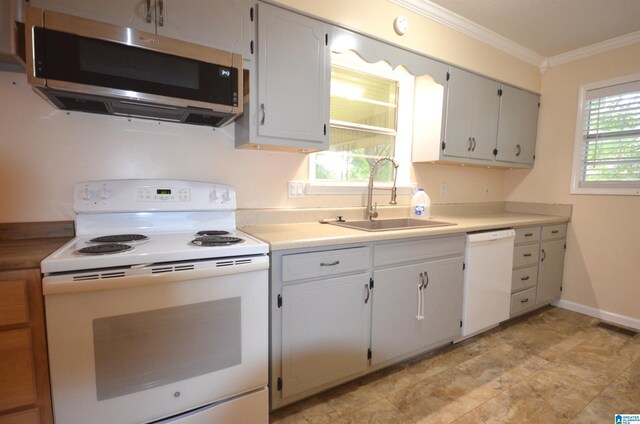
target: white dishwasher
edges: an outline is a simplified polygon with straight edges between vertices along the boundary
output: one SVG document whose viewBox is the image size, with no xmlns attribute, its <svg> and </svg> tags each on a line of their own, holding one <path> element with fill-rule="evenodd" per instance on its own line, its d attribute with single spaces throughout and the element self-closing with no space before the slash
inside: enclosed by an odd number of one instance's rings
<svg viewBox="0 0 640 424">
<path fill-rule="evenodd" d="M 492 327 L 509 318 L 511 290 L 513 256 L 515 233 L 514 229 L 502 230 L 467 234 L 465 256 L 463 315 L 462 336 L 467 337 Z"/>
</svg>

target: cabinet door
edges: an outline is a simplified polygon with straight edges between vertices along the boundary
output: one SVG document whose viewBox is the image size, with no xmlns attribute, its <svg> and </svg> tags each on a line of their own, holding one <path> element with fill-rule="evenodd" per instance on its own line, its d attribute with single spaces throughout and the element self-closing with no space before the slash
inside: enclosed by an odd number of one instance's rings
<svg viewBox="0 0 640 424">
<path fill-rule="evenodd" d="M 115 0 L 96 2 L 98 1 L 74 0 L 31 0 L 29 5 L 36 7 L 63 13 L 82 17 L 115 25 L 128 27 L 143 31 L 155 33 L 155 0 Z"/>
<path fill-rule="evenodd" d="M 533 165 L 537 130 L 539 96 L 525 91 L 508 86 L 503 86 L 503 91 L 500 102 L 500 113 L 497 144 L 498 151 L 496 159 L 502 161 L 529 164 Z"/>
<path fill-rule="evenodd" d="M 370 304 L 369 273 L 304 283 L 286 285 L 282 289 L 282 396 L 286 398 L 297 394 L 346 377 L 364 372 L 368 366 L 367 353 L 369 342 Z"/>
<path fill-rule="evenodd" d="M 565 240 L 561 239 L 562 240 L 545 241 L 541 243 L 538 282 L 536 298 L 536 304 L 540 305 L 548 303 L 560 297 L 561 291 L 565 251 L 564 248 Z"/>
<path fill-rule="evenodd" d="M 418 319 L 419 309 L 419 302 L 422 292 L 419 288 L 422 283 L 421 275 L 426 269 L 425 262 L 417 264 L 401 266 L 375 271 L 374 278 L 371 345 L 372 355 L 371 364 L 374 366 L 417 350 L 425 344 L 422 335 L 423 320 Z"/>
<path fill-rule="evenodd" d="M 444 155 L 486 160 L 493 160 L 493 153 L 497 137 L 499 106 L 499 100 L 498 91 L 501 85 L 497 82 L 456 68 L 450 68 L 450 78 L 448 84 Z"/>
<path fill-rule="evenodd" d="M 474 103 L 473 105 L 475 75 L 465 71 L 455 68 L 451 68 L 447 89 L 446 122 L 444 142 L 445 142 L 444 155 L 448 156 L 463 157 L 469 157 L 471 154 L 472 140 L 472 126 L 474 110 Z"/>
<path fill-rule="evenodd" d="M 424 343 L 428 345 L 453 339 L 460 335 L 460 320 L 462 315 L 463 283 L 463 258 L 459 257 L 428 262 L 426 266 L 425 280 L 426 286 L 423 290 L 424 302 L 424 316 L 423 331 Z"/>
<path fill-rule="evenodd" d="M 251 59 L 250 45 L 252 37 L 252 26 L 250 10 L 253 3 L 241 0 L 164 0 L 156 3 L 158 19 L 157 34 L 240 54 L 246 59 Z"/>
<path fill-rule="evenodd" d="M 0 423 L 34 423 L 49 424 L 53 423 L 51 411 L 51 397 L 49 389 L 49 376 L 44 324 L 44 314 L 42 290 L 39 268 L 26 270 L 6 271 L 0 273 Z"/>
<path fill-rule="evenodd" d="M 480 76 L 475 76 L 475 98 L 473 99 L 474 111 L 472 126 L 472 138 L 473 144 L 471 152 L 471 158 L 493 161 L 494 157 L 494 150 L 496 146 L 497 139 L 500 102 L 499 90 L 501 85 L 497 82 Z"/>
<path fill-rule="evenodd" d="M 329 50 L 327 43 L 327 26 L 323 23 L 261 2 L 259 6 L 258 27 L 258 136 L 279 138 L 282 145 L 298 145 L 297 140 L 310 142 L 315 149 L 328 148 L 328 128 L 330 65 Z"/>
</svg>

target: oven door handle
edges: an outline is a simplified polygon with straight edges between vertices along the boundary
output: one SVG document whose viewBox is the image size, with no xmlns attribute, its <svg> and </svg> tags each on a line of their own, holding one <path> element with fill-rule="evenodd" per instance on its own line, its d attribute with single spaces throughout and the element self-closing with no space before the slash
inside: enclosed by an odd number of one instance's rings
<svg viewBox="0 0 640 424">
<path fill-rule="evenodd" d="M 194 264 L 194 269 L 184 269 L 189 265 L 183 263 L 172 265 L 167 264 L 146 266 L 142 268 L 131 267 L 126 276 L 113 276 L 117 271 L 112 270 L 96 271 L 63 275 L 45 276 L 43 280 L 43 295 L 49 295 L 63 293 L 82 292 L 141 286 L 155 284 L 163 284 L 229 275 L 269 269 L 269 257 L 265 256 L 251 257 L 251 261 L 228 265 L 234 259 L 223 259 L 206 264 Z M 167 270 L 169 266 L 174 266 L 177 270 Z"/>
</svg>

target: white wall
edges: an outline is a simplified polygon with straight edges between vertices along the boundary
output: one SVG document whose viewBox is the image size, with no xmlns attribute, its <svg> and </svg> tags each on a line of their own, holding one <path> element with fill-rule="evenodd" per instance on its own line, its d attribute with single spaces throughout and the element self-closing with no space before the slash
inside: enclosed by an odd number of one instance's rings
<svg viewBox="0 0 640 424">
<path fill-rule="evenodd" d="M 542 76 L 542 103 L 540 114 L 535 167 L 528 171 L 507 171 L 505 175 L 505 190 L 506 200 L 573 204 L 572 220 L 569 228 L 562 299 L 592 308 L 640 319 L 640 274 L 637 269 L 640 256 L 640 198 L 636 196 L 614 196 L 570 195 L 572 159 L 577 115 L 578 90 L 580 85 L 640 72 L 640 43 L 630 46 L 551 68 Z"/>
<path fill-rule="evenodd" d="M 29 87 L 24 74 L 0 72 L 0 195 L 3 200 L 0 207 L 0 222 L 23 222 L 73 219 L 72 192 L 74 182 L 97 179 L 150 178 L 185 179 L 211 181 L 234 185 L 238 193 L 238 207 L 243 208 L 259 208 L 364 206 L 364 196 L 308 196 L 303 199 L 287 199 L 286 194 L 287 181 L 306 179 L 308 174 L 308 157 L 302 154 L 241 150 L 233 148 L 233 125 L 220 129 L 113 117 L 74 112 L 68 114 L 51 106 Z M 417 165 L 415 179 L 432 194 L 433 203 L 498 201 L 503 199 L 502 171 L 422 165 Z M 448 184 L 449 197 L 441 198 L 438 191 L 441 181 Z M 409 196 L 399 196 L 400 204 L 409 204 Z M 378 196 L 377 201 L 384 205 L 389 194 Z M 482 190 L 485 185 L 490 187 L 490 195 L 485 197 Z"/>
</svg>

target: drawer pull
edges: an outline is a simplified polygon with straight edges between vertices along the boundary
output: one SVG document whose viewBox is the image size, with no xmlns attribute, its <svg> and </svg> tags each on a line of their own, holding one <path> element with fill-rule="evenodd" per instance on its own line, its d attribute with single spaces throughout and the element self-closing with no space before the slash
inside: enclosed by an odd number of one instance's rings
<svg viewBox="0 0 640 424">
<path fill-rule="evenodd" d="M 556 234 L 559 233 L 559 230 L 552 230 L 551 232 L 552 234 Z"/>
<path fill-rule="evenodd" d="M 521 280 L 521 281 L 525 281 L 529 280 L 530 277 L 528 276 L 524 276 L 526 277 L 522 277 Z"/>
<path fill-rule="evenodd" d="M 526 303 L 530 300 L 528 298 L 524 298 L 526 299 L 521 300 L 521 303 Z"/>
<path fill-rule="evenodd" d="M 326 263 L 320 263 L 320 266 L 335 266 L 339 264 L 341 262 L 338 260 L 335 261 Z"/>
<path fill-rule="evenodd" d="M 522 255 L 525 257 L 530 257 L 533 255 L 530 253 L 526 253 Z"/>
<path fill-rule="evenodd" d="M 533 235 L 533 233 L 527 233 L 523 235 L 526 237 L 534 236 Z"/>
</svg>

